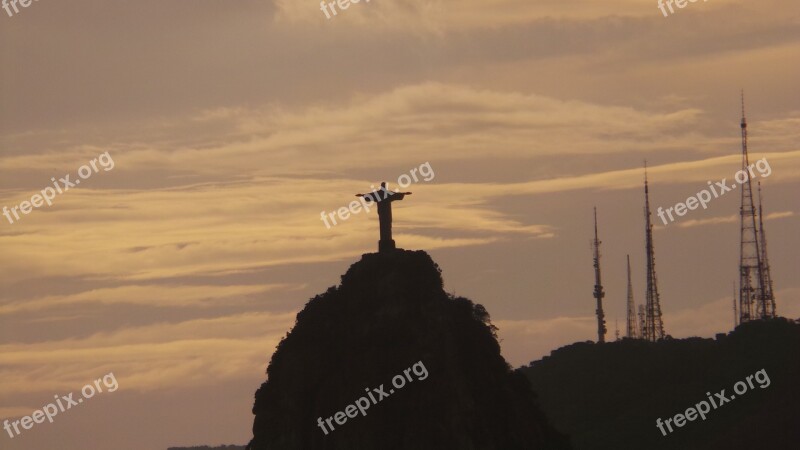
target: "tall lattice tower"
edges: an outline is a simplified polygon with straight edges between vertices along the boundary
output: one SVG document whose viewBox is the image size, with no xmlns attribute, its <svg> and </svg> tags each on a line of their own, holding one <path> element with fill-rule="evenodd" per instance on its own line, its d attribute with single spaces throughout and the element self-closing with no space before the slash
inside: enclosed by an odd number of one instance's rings
<svg viewBox="0 0 800 450">
<path fill-rule="evenodd" d="M 761 192 L 761 184 L 759 180 L 758 185 L 758 204 L 760 247 L 761 253 L 761 264 L 764 282 L 763 304 L 766 309 L 766 317 L 772 318 L 776 317 L 776 307 L 769 261 L 767 253 L 767 243 L 763 221 L 763 208 Z"/>
<path fill-rule="evenodd" d="M 600 254 L 599 247 L 601 243 L 598 238 L 597 217 L 596 207 L 594 210 L 594 240 L 592 241 L 593 255 L 593 259 L 595 275 L 594 297 L 596 300 L 596 311 L 598 323 L 598 343 L 605 343 L 605 335 L 607 331 L 602 302 L 605 295 L 601 281 L 600 260 Z"/>
<path fill-rule="evenodd" d="M 642 339 L 644 338 L 643 333 L 644 328 L 645 330 L 646 316 L 645 309 L 645 305 L 639 303 L 638 308 L 638 313 L 639 325 L 638 329 L 639 335 L 638 333 L 638 338 Z"/>
<path fill-rule="evenodd" d="M 652 232 L 653 226 L 651 220 L 651 214 L 649 200 L 649 189 L 647 177 L 647 168 L 645 162 L 645 203 L 646 241 L 647 271 L 647 284 L 645 310 L 645 325 L 642 331 L 642 338 L 651 341 L 656 341 L 665 337 L 656 275 L 654 249 Z"/>
<path fill-rule="evenodd" d="M 739 304 L 740 324 L 755 319 L 769 317 L 768 301 L 765 294 L 767 290 L 764 275 L 764 268 L 756 219 L 756 210 L 754 202 L 750 177 L 746 176 L 746 180 L 741 184 L 740 229 L 740 263 Z M 742 151 L 742 171 L 747 175 L 749 164 L 747 126 L 744 105 L 744 96 L 742 91 L 742 110 L 741 129 Z"/>
<path fill-rule="evenodd" d="M 630 258 L 627 254 L 627 276 L 628 280 L 627 289 L 627 317 L 626 336 L 629 338 L 640 338 L 640 331 L 638 328 L 638 324 L 636 316 L 636 307 L 634 301 L 631 273 Z"/>
</svg>

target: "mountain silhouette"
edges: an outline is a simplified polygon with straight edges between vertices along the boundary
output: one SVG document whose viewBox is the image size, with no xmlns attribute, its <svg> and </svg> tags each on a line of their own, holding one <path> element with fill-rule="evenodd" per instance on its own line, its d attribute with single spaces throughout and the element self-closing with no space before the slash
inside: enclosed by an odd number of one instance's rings
<svg viewBox="0 0 800 450">
<path fill-rule="evenodd" d="M 255 393 L 253 437 L 247 448 L 253 450 L 318 449 L 334 450 L 449 449 L 468 450 L 569 449 L 568 439 L 553 429 L 536 404 L 536 397 L 524 375 L 512 370 L 503 358 L 487 310 L 467 299 L 445 293 L 440 269 L 426 252 L 399 250 L 366 254 L 343 275 L 340 284 L 311 299 L 297 316 L 295 326 L 280 343 L 267 369 L 268 378 Z"/>
<path fill-rule="evenodd" d="M 743 323 L 728 335 L 719 334 L 716 339 L 669 339 L 653 343 L 628 339 L 599 345 L 591 342 L 577 343 L 560 349 L 520 370 L 528 376 L 539 395 L 540 406 L 557 428 L 569 434 L 575 447 L 582 450 L 635 449 L 729 450 L 748 449 L 791 450 L 800 447 L 800 324 L 784 319 Z M 723 397 L 736 397 L 710 410 L 704 421 L 698 418 L 663 433 L 657 427 L 657 419 L 666 420 L 711 397 L 724 390 Z M 746 382 L 749 375 L 754 386 L 740 395 L 734 391 L 737 382 Z M 767 376 L 770 382 L 758 383 Z"/>
</svg>

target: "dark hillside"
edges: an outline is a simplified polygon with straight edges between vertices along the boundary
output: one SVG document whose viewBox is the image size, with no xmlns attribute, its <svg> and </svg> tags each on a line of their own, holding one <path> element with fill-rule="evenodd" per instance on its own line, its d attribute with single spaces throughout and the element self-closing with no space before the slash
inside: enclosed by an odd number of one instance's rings
<svg viewBox="0 0 800 450">
<path fill-rule="evenodd" d="M 318 449 L 365 450 L 390 449 L 527 450 L 567 448 L 566 440 L 549 426 L 525 377 L 511 370 L 502 355 L 486 310 L 467 299 L 445 294 L 439 268 L 426 252 L 398 250 L 366 255 L 343 275 L 341 284 L 312 299 L 298 315 L 295 327 L 279 345 L 268 367 L 268 379 L 256 392 L 251 450 Z M 344 423 L 331 422 L 335 429 L 325 432 L 317 420 L 333 417 L 366 395 L 365 390 L 382 386 L 395 391 L 352 418 L 341 414 Z M 407 384 L 401 388 L 392 387 L 393 378 L 414 367 Z"/>
<path fill-rule="evenodd" d="M 520 370 L 529 377 L 539 397 L 541 407 L 557 428 L 569 434 L 576 449 L 584 450 L 605 449 L 721 449 L 800 449 L 800 325 L 785 319 L 744 323 L 729 335 L 720 335 L 716 340 L 695 338 L 663 341 L 656 343 L 627 339 L 606 344 L 578 343 L 556 350 L 551 355 Z M 664 436 L 655 424 L 657 419 L 666 420 L 707 399 L 707 391 L 713 397 L 724 388 L 726 398 L 733 394 L 736 398 L 707 413 L 705 421 L 698 418 Z M 757 378 L 750 378 L 755 387 L 740 395 L 734 394 L 734 384 L 764 369 L 770 385 L 761 388 Z"/>
</svg>

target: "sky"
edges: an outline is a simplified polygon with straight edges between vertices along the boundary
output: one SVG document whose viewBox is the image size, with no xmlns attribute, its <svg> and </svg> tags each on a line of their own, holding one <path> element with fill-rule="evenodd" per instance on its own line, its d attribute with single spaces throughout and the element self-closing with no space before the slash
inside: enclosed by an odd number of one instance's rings
<svg viewBox="0 0 800 450">
<path fill-rule="evenodd" d="M 485 305 L 498 329 L 504 357 L 516 368 L 564 345 L 597 338 L 591 248 L 593 206 L 597 208 L 608 337 L 625 333 L 626 255 L 630 255 L 635 301 L 643 302 L 645 285 L 643 164 L 647 160 L 652 207 L 668 209 L 724 178 L 729 185 L 740 166 L 741 89 L 745 93 L 751 161 L 762 160 L 761 180 L 769 254 L 779 315 L 800 318 L 800 195 L 800 6 L 792 0 L 694 2 L 664 17 L 655 0 L 373 0 L 352 4 L 329 19 L 314 0 L 89 1 L 38 1 L 10 16 L 0 9 L 0 206 L 18 210 L 0 218 L 0 417 L 14 421 L 90 384 L 104 391 L 12 437 L 0 429 L 0 450 L 76 449 L 165 450 L 168 446 L 245 444 L 251 436 L 253 398 L 274 348 L 309 299 L 333 285 L 362 254 L 377 251 L 377 213 L 361 211 L 327 228 L 320 214 L 339 210 L 383 180 L 396 189 L 404 174 L 429 173 L 403 189 L 414 193 L 393 205 L 397 246 L 428 251 L 441 268 L 447 291 Z M 655 258 L 666 332 L 673 337 L 712 336 L 733 329 L 733 282 L 738 279 L 740 189 L 726 193 L 666 225 L 654 215 Z"/>
</svg>

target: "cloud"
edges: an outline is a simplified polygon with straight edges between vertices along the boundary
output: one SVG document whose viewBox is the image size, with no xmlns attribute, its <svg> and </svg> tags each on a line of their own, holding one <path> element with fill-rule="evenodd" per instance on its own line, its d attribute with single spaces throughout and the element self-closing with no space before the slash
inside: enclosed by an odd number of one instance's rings
<svg viewBox="0 0 800 450">
<path fill-rule="evenodd" d="M 792 217 L 795 215 L 793 211 L 783 211 L 781 212 L 776 212 L 767 214 L 767 216 L 763 219 L 766 220 L 781 219 L 783 218 Z"/>
<path fill-rule="evenodd" d="M 686 228 L 709 225 L 715 225 L 720 224 L 733 223 L 739 221 L 739 215 L 729 215 L 731 216 L 718 217 L 714 217 L 706 219 L 692 219 L 684 221 L 678 223 L 678 227 Z"/>
<path fill-rule="evenodd" d="M 41 151 L 7 157 L 0 171 L 0 180 L 25 179 L 29 187 L 0 191 L 0 205 L 15 205 L 48 184 L 52 166 L 60 173 L 70 173 L 103 148 L 111 148 L 116 168 L 57 197 L 53 206 L 37 209 L 14 224 L 2 224 L 3 249 L 13 263 L 4 265 L 0 279 L 8 282 L 47 277 L 77 277 L 130 282 L 190 276 L 215 276 L 289 264 L 336 261 L 358 255 L 374 247 L 375 213 L 360 213 L 328 230 L 319 214 L 334 211 L 354 200 L 353 193 L 368 190 L 370 173 L 390 181 L 428 161 L 437 173 L 435 180 L 413 184 L 414 196 L 398 205 L 396 231 L 408 247 L 442 248 L 481 245 L 519 235 L 546 238 L 558 234 L 557 225 L 504 212 L 500 204 L 508 198 L 552 194 L 581 190 L 640 189 L 643 174 L 638 162 L 625 170 L 592 162 L 647 153 L 665 154 L 675 147 L 690 148 L 697 136 L 675 133 L 695 121 L 701 111 L 689 108 L 663 113 L 438 83 L 422 83 L 371 96 L 358 97 L 343 105 L 310 107 L 297 110 L 230 108 L 200 112 L 181 124 L 171 122 L 146 134 L 155 138 L 114 148 L 114 143 L 86 143 L 59 152 Z M 729 176 L 739 165 L 739 157 L 727 151 L 728 156 L 698 157 L 651 165 L 649 172 L 652 185 L 692 183 Z M 800 150 L 786 149 L 752 156 L 768 157 L 773 169 L 771 184 L 800 180 Z M 469 180 L 501 166 L 531 165 L 523 182 L 499 179 Z M 207 136 L 198 141 L 187 130 L 209 128 L 227 130 L 215 138 Z M 454 163 L 468 166 L 468 171 L 450 169 Z M 729 142 L 714 143 L 723 149 Z"/>
<path fill-rule="evenodd" d="M 710 225 L 714 225 L 732 223 L 738 223 L 740 219 L 739 215 L 732 215 L 728 216 L 714 217 L 706 219 L 694 219 L 683 221 L 678 223 L 678 227 L 685 228 Z M 793 211 L 783 211 L 781 212 L 768 213 L 764 220 L 769 220 L 785 218 L 794 216 Z"/>
<path fill-rule="evenodd" d="M 440 83 L 423 83 L 399 88 L 369 97 L 357 97 L 347 104 L 310 106 L 293 112 L 274 108 L 207 110 L 183 123 L 167 123 L 145 134 L 156 137 L 141 142 L 115 143 L 113 137 L 56 151 L 40 148 L 7 157 L 0 173 L 12 180 L 31 175 L 34 168 L 49 168 L 39 172 L 44 186 L 48 185 L 52 167 L 60 167 L 59 176 L 76 171 L 78 166 L 103 151 L 109 150 L 117 163 L 113 174 L 123 173 L 134 185 L 147 186 L 155 180 L 142 174 L 163 172 L 171 174 L 170 185 L 174 185 L 175 177 L 183 177 L 182 183 L 207 184 L 212 181 L 293 175 L 330 175 L 347 171 L 357 161 L 362 168 L 377 168 L 409 161 L 443 160 L 493 158 L 528 158 L 559 155 L 567 148 L 571 154 L 595 154 L 664 149 L 693 145 L 694 137 L 676 138 L 676 132 L 692 124 L 702 112 L 694 107 L 658 114 L 626 107 L 604 106 L 578 101 L 565 101 L 538 95 L 493 91 Z M 197 142 L 194 133 L 207 128 L 217 129 L 220 134 Z M 313 160 L 302 156 L 314 153 Z M 376 153 L 375 148 L 387 149 Z"/>
<path fill-rule="evenodd" d="M 33 343 L 13 343 L 0 345 L 0 366 L 4 367 L 4 381 L 0 389 L 0 397 L 37 392 L 56 394 L 73 391 L 102 375 L 113 372 L 119 381 L 120 390 L 145 391 L 172 389 L 186 389 L 215 384 L 240 377 L 244 374 L 263 373 L 268 357 L 284 334 L 293 326 L 295 314 L 248 313 L 207 319 L 190 320 L 176 323 L 158 323 L 146 326 L 120 329 L 112 332 L 98 333 L 83 339 L 71 339 Z"/>
<path fill-rule="evenodd" d="M 0 316 L 25 311 L 40 311 L 48 309 L 74 307 L 80 304 L 111 305 L 130 304 L 154 307 L 176 307 L 207 308 L 225 303 L 229 305 L 233 301 L 272 291 L 286 291 L 297 290 L 303 286 L 284 284 L 274 284 L 270 285 L 242 285 L 238 286 L 190 285 L 179 286 L 161 285 L 123 285 L 110 288 L 101 288 L 70 295 L 50 296 L 32 299 L 23 299 L 19 301 L 0 305 Z M 65 317 L 60 320 L 70 320 Z"/>
<path fill-rule="evenodd" d="M 378 0 L 357 2 L 342 10 L 336 7 L 337 13 L 328 20 L 316 2 L 294 2 L 290 0 L 276 0 L 277 11 L 276 20 L 292 23 L 323 24 L 333 26 L 378 29 L 383 28 L 409 30 L 417 32 L 440 33 L 472 29 L 495 28 L 529 23 L 548 18 L 561 19 L 586 20 L 601 17 L 632 17 L 663 18 L 655 5 L 644 5 L 638 0 L 612 0 L 601 2 L 586 0 L 541 1 L 533 2 L 522 0 L 397 0 L 389 2 Z M 709 7 L 715 11 L 720 5 L 741 4 L 738 0 L 721 0 Z"/>
<path fill-rule="evenodd" d="M 500 161 L 551 159 L 550 165 L 532 165 L 532 176 L 545 177 L 548 169 L 569 157 L 629 154 L 654 154 L 696 148 L 700 141 L 706 154 L 730 154 L 730 145 L 736 142 L 736 136 L 702 136 L 684 131 L 694 128 L 704 111 L 690 107 L 662 112 L 560 99 L 540 95 L 486 90 L 463 85 L 430 82 L 405 86 L 371 96 L 357 96 L 345 104 L 311 106 L 290 110 L 275 107 L 206 109 L 187 119 L 150 124 L 144 140 L 119 143 L 117 134 L 54 151 L 44 146 L 6 157 L 0 172 L 6 183 L 17 181 L 31 191 L 49 185 L 50 176 L 74 173 L 81 164 L 108 149 L 116 161 L 115 171 L 90 180 L 90 187 L 120 184 L 121 177 L 131 189 L 176 187 L 198 190 L 261 178 L 282 182 L 284 178 L 308 177 L 311 182 L 323 185 L 354 169 L 384 171 L 388 165 L 407 171 L 406 164 L 426 162 L 471 161 L 479 163 L 488 158 Z M 771 130 L 766 145 L 770 155 L 797 149 L 776 143 L 792 141 L 798 132 L 791 125 L 796 118 L 782 118 L 752 126 Z M 0 191 L 5 200 L 17 200 L 29 193 L 18 188 Z M 686 162 L 687 169 L 699 162 Z"/>
</svg>

